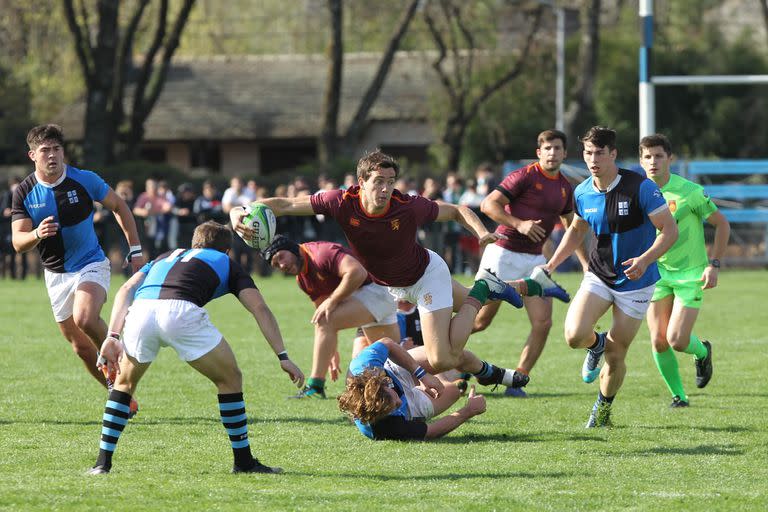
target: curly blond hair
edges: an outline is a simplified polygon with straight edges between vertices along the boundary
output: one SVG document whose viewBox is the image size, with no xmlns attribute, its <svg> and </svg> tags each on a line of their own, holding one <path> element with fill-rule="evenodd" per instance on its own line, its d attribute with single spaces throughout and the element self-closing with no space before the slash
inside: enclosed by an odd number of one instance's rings
<svg viewBox="0 0 768 512">
<path fill-rule="evenodd" d="M 345 392 L 338 397 L 339 409 L 353 418 L 369 424 L 391 413 L 395 406 L 391 396 L 386 390 L 392 385 L 392 380 L 382 368 L 366 368 L 362 374 L 351 376 L 347 379 Z"/>
</svg>

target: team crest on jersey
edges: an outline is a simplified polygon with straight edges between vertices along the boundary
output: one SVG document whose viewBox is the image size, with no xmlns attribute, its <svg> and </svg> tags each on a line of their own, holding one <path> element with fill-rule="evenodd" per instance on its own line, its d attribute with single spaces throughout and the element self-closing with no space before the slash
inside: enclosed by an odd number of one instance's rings
<svg viewBox="0 0 768 512">
<path fill-rule="evenodd" d="M 629 202 L 627 201 L 619 201 L 618 204 L 618 215 L 621 216 L 625 216 L 629 215 Z"/>
<path fill-rule="evenodd" d="M 431 305 L 432 301 L 432 295 L 431 293 L 427 293 L 423 296 L 424 304 L 427 305 Z"/>
<path fill-rule="evenodd" d="M 76 190 L 72 190 L 67 192 L 67 197 L 70 204 L 74 204 L 79 203 L 79 198 L 78 198 Z"/>
<path fill-rule="evenodd" d="M 676 211 L 677 207 L 676 201 L 674 200 L 669 200 L 668 202 L 668 206 L 671 213 L 673 213 Z"/>
<path fill-rule="evenodd" d="M 394 231 L 396 231 L 400 229 L 400 219 L 393 219 L 391 222 L 391 229 Z"/>
<path fill-rule="evenodd" d="M 538 190 L 543 190 L 543 185 L 540 183 L 536 183 L 535 185 L 535 189 Z"/>
<path fill-rule="evenodd" d="M 564 200 L 566 197 L 566 193 L 565 189 L 561 187 L 561 195 Z"/>
<path fill-rule="evenodd" d="M 351 218 L 350 218 L 349 222 L 351 226 L 357 227 L 361 224 L 360 223 L 359 219 L 353 217 Z"/>
</svg>

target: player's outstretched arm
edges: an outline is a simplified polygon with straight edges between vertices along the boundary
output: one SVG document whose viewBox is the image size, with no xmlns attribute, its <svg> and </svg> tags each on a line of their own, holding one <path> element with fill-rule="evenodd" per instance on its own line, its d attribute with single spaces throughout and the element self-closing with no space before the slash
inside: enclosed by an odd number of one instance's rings
<svg viewBox="0 0 768 512">
<path fill-rule="evenodd" d="M 105 197 L 101 202 L 102 205 L 113 212 L 116 220 L 122 231 L 130 248 L 129 257 L 127 261 L 131 266 L 133 273 L 137 272 L 145 263 L 144 257 L 141 248 L 140 240 L 135 220 L 133 214 L 124 199 L 117 195 L 110 186 Z M 135 248 L 139 248 L 137 253 Z"/>
<path fill-rule="evenodd" d="M 500 239 L 506 239 L 505 236 L 489 232 L 485 227 L 480 219 L 471 209 L 466 206 L 437 201 L 439 208 L 436 220 L 441 222 L 448 221 L 456 221 L 475 236 L 479 240 L 481 247 Z"/>
<path fill-rule="evenodd" d="M 383 338 L 377 341 L 386 345 L 389 353 L 388 358 L 411 373 L 415 377 L 423 384 L 429 394 L 436 398 L 442 393 L 444 386 L 442 382 L 436 377 L 425 371 L 408 352 L 399 344 L 388 338 Z"/>
<path fill-rule="evenodd" d="M 466 405 L 454 412 L 428 424 L 425 440 L 437 439 L 452 431 L 474 416 L 484 413 L 486 409 L 485 396 L 475 394 L 475 386 L 472 385 L 468 395 Z"/>
<path fill-rule="evenodd" d="M 254 317 L 262 333 L 280 361 L 281 368 L 290 376 L 292 382 L 301 388 L 304 382 L 304 374 L 288 357 L 280 330 L 276 319 L 264 300 L 260 292 L 255 288 L 248 288 L 241 291 L 238 295 L 238 299 L 243 305 Z"/>
<path fill-rule="evenodd" d="M 116 294 L 111 313 L 108 330 L 111 332 L 120 333 L 124 326 L 128 310 L 133 301 L 136 290 L 140 287 L 147 275 L 142 272 L 137 272 L 121 286 Z"/>
<path fill-rule="evenodd" d="M 347 255 L 342 258 L 338 268 L 338 276 L 340 279 L 340 283 L 330 295 L 318 305 L 311 321 L 314 324 L 324 321 L 328 321 L 331 314 L 337 305 L 353 294 L 366 280 L 368 273 L 362 265 L 353 256 Z"/>
</svg>

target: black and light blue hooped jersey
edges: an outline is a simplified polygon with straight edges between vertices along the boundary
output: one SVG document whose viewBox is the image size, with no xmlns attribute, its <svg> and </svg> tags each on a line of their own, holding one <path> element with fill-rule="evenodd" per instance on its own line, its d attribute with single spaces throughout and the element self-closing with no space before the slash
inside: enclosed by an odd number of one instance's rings
<svg viewBox="0 0 768 512">
<path fill-rule="evenodd" d="M 236 296 L 244 289 L 257 288 L 252 278 L 238 263 L 229 258 L 227 254 L 213 249 L 205 248 L 203 249 L 177 249 L 165 253 L 142 267 L 139 272 L 147 274 L 144 281 L 135 294 L 134 299 L 171 299 L 188 301 L 202 307 L 212 300 L 228 293 L 232 293 Z"/>
<path fill-rule="evenodd" d="M 21 182 L 14 192 L 12 206 L 12 221 L 27 218 L 31 219 L 35 228 L 47 217 L 52 216 L 59 225 L 59 230 L 55 236 L 43 239 L 37 246 L 44 268 L 54 273 L 77 272 L 88 264 L 105 259 L 105 255 L 100 245 L 93 225 L 94 201 L 102 202 L 109 190 L 109 186 L 95 173 L 66 165 L 62 175 L 53 185 L 39 182 L 34 173 Z"/>
<path fill-rule="evenodd" d="M 624 273 L 625 268 L 622 262 L 641 255 L 654 243 L 656 236 L 656 229 L 648 217 L 664 210 L 667 206 L 660 190 L 651 180 L 631 171 L 619 169 L 617 177 L 605 192 L 599 191 L 594 184 L 592 176 L 580 184 L 574 191 L 575 208 L 576 214 L 588 223 L 597 237 L 597 243 L 591 252 L 589 258 L 589 270 L 610 287 L 619 291 L 628 291 L 640 289 L 654 284 L 660 278 L 656 263 L 649 265 L 641 279 L 633 281 L 628 279 Z"/>
</svg>

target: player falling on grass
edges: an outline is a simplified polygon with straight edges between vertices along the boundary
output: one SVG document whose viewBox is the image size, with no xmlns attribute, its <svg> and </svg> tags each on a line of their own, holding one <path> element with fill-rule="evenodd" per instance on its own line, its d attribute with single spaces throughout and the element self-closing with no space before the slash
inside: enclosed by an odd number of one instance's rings
<svg viewBox="0 0 768 512">
<path fill-rule="evenodd" d="M 538 135 L 536 153 L 539 160 L 508 175 L 482 202 L 481 210 L 499 225 L 495 232 L 506 237 L 486 246 L 480 265 L 480 269 L 489 269 L 506 282 L 529 276 L 537 266 L 544 264 L 546 260 L 542 254 L 542 248 L 559 219 L 567 227 L 573 219 L 573 187 L 560 172 L 560 167 L 566 155 L 566 135 L 558 130 L 545 130 Z M 527 377 L 543 351 L 552 323 L 552 299 L 547 297 L 531 296 L 523 299 L 531 326 L 531 330 L 521 353 L 516 372 Z M 492 301 L 483 306 L 475 322 L 475 331 L 484 330 L 497 313 L 501 302 Z M 504 395 L 515 397 L 527 397 L 521 387 L 508 387 Z M 576 253 L 586 268 L 586 259 L 583 248 L 579 246 Z"/>
<path fill-rule="evenodd" d="M 701 186 L 669 172 L 673 151 L 668 138 L 660 133 L 642 138 L 639 146 L 640 162 L 648 177 L 658 185 L 678 226 L 679 236 L 677 241 L 658 261 L 660 279 L 657 283 L 647 314 L 647 320 L 651 336 L 654 360 L 673 398 L 671 407 L 688 407 L 689 401 L 682 383 L 675 351 L 694 355 L 697 387 L 704 388 L 712 377 L 712 347 L 710 341 L 700 340 L 693 330 L 703 299 L 703 291 L 717 286 L 721 259 L 726 249 L 730 233 L 730 225 L 725 217 L 705 194 Z M 702 221 L 707 221 L 715 227 L 714 242 L 711 253 L 713 258 L 708 260 Z"/>
<path fill-rule="evenodd" d="M 419 309 L 426 353 L 432 367 L 439 372 L 455 368 L 461 357 L 478 311 L 488 299 L 504 300 L 522 308 L 522 299 L 515 289 L 488 272 L 476 280 L 467 298 L 453 317 L 453 283 L 448 267 L 439 255 L 420 246 L 415 239 L 418 227 L 434 221 L 456 221 L 475 235 L 483 246 L 504 236 L 489 233 L 470 208 L 430 200 L 425 197 L 402 194 L 394 188 L 399 172 L 399 166 L 393 158 L 377 150 L 360 158 L 357 168 L 358 185 L 342 190 L 321 192 L 310 196 L 291 198 L 269 198 L 260 202 L 270 207 L 276 216 L 323 214 L 336 220 L 344 232 L 355 256 L 378 284 L 386 285 L 395 299 L 412 301 Z M 478 381 L 482 384 L 513 385 L 514 373 L 488 364 L 479 374 Z M 254 233 L 241 223 L 244 211 L 234 211 L 230 215 L 235 231 L 247 237 Z"/>
<path fill-rule="evenodd" d="M 340 409 L 349 414 L 362 434 L 373 440 L 429 440 L 441 437 L 453 430 L 474 416 L 486 411 L 485 397 L 476 394 L 472 385 L 464 407 L 431 423 L 426 422 L 443 413 L 460 398 L 462 392 L 456 381 L 459 372 L 453 371 L 434 376 L 426 356 L 425 347 L 421 346 L 407 351 L 396 342 L 386 338 L 374 343 L 362 350 L 351 362 L 345 391 L 338 399 Z M 458 371 L 465 371 L 480 364 L 480 360 L 470 352 L 464 350 L 458 366 Z"/>
<path fill-rule="evenodd" d="M 600 388 L 586 427 L 610 426 L 611 405 L 626 375 L 625 356 L 643 320 L 659 276 L 656 260 L 669 249 L 678 237 L 678 229 L 658 187 L 651 181 L 634 172 L 617 168 L 616 133 L 605 127 L 592 127 L 581 140 L 584 146 L 583 157 L 592 176 L 575 188 L 575 216 L 561 243 L 543 270 L 552 273 L 581 243 L 590 226 L 598 240 L 589 257 L 589 271 L 585 273 L 582 283 L 568 310 L 565 322 L 565 339 L 571 348 L 586 348 L 588 352 L 582 368 L 582 379 L 589 384 L 600 375 Z M 610 308 L 614 314 L 609 332 L 596 333 L 593 329 L 598 321 Z M 605 363 L 602 370 L 597 366 L 604 353 Z"/>
<path fill-rule="evenodd" d="M 282 469 L 265 466 L 251 455 L 241 373 L 229 344 L 210 321 L 204 305 L 214 299 L 231 292 L 254 317 L 263 335 L 277 356 L 281 367 L 298 387 L 302 386 L 304 377 L 300 369 L 289 359 L 275 318 L 249 275 L 228 254 L 232 244 L 232 234 L 229 228 L 210 220 L 195 228 L 191 249 L 179 249 L 165 253 L 146 265 L 123 285 L 117 293 L 110 318 L 109 335 L 103 344 L 99 366 L 118 373 L 104 410 L 99 455 L 89 474 L 104 474 L 111 470 L 114 451 L 128 419 L 128 405 L 139 382 L 162 346 L 171 346 L 183 360 L 214 383 L 217 389 L 220 417 L 229 437 L 234 457 L 233 473 L 280 473 Z"/>
<path fill-rule="evenodd" d="M 325 398 L 325 381 L 330 366 L 334 381 L 338 375 L 338 367 L 329 365 L 337 363 L 338 331 L 361 326 L 368 339 L 376 340 L 384 337 L 397 338 L 399 331 L 395 305 L 386 287 L 373 283 L 365 269 L 348 249 L 336 243 L 322 241 L 299 244 L 282 235 L 277 235 L 263 253 L 264 260 L 273 267 L 286 275 L 295 276 L 299 288 L 315 303 L 316 309 L 311 320 L 314 326 L 314 345 L 312 370 L 306 386 L 298 393 L 297 398 L 311 397 Z"/>
<path fill-rule="evenodd" d="M 107 333 L 107 325 L 99 316 L 106 300 L 111 276 L 111 266 L 100 245 L 94 229 L 94 200 L 113 212 L 131 249 L 127 258 L 134 272 L 145 263 L 134 218 L 126 202 L 94 172 L 79 169 L 64 163 L 64 138 L 60 126 L 49 124 L 34 127 L 27 135 L 29 157 L 35 164 L 35 170 L 15 189 L 12 202 L 12 240 L 15 250 L 21 253 L 37 248 L 45 271 L 45 281 L 54 316 L 60 330 L 93 377 L 107 388 L 110 384 L 96 367 L 99 348 Z M 138 408 L 135 401 L 131 406 L 134 413 Z"/>
<path fill-rule="evenodd" d="M 315 326 L 315 334 L 312 372 L 307 384 L 296 397 L 325 397 L 324 384 L 329 367 L 334 381 L 338 373 L 338 330 L 361 326 L 367 343 L 386 337 L 392 339 L 402 339 L 394 301 L 386 287 L 372 282 L 366 270 L 348 250 L 339 244 L 321 241 L 298 244 L 284 236 L 278 234 L 263 255 L 266 262 L 287 275 L 295 275 L 299 286 L 317 306 L 312 321 Z M 475 358 L 471 361 L 463 360 L 462 371 L 480 378 L 487 369 L 495 366 Z M 461 301 L 465 301 L 468 290 L 462 286 L 463 295 Z M 507 373 L 503 368 L 496 373 Z M 357 347 L 354 354 L 362 347 Z"/>
</svg>

